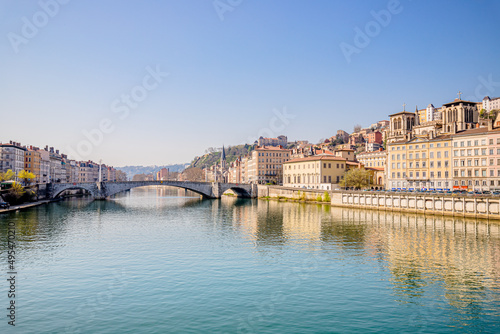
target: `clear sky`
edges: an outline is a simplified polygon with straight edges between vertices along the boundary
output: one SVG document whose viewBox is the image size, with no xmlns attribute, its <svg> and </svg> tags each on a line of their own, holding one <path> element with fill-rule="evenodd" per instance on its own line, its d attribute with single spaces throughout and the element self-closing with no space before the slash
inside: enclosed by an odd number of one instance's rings
<svg viewBox="0 0 500 334">
<path fill-rule="evenodd" d="M 260 135 L 287 135 L 290 140 L 308 140 L 314 142 L 334 135 L 339 128 L 351 133 L 355 123 L 367 126 L 403 109 L 403 102 L 412 111 L 432 103 L 437 107 L 456 98 L 460 89 L 462 97 L 479 101 L 485 96 L 500 96 L 500 1 L 491 0 L 451 1 L 414 1 L 254 0 L 145 0 L 141 1 L 53 0 L 30 1 L 2 0 L 0 4 L 0 107 L 1 113 L 0 142 L 14 140 L 25 144 L 54 146 L 74 158 L 99 160 L 115 166 L 164 164 L 188 162 L 209 148 L 253 142 Z"/>
</svg>

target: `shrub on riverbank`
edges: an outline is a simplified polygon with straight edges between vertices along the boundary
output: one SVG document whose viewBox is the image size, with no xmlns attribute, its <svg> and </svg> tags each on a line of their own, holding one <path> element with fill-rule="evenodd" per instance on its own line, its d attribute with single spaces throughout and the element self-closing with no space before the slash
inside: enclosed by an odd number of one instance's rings
<svg viewBox="0 0 500 334">
<path fill-rule="evenodd" d="M 22 204 L 27 202 L 31 202 L 36 200 L 36 194 L 33 190 L 25 188 L 18 183 L 14 183 L 7 193 L 3 195 L 5 201 L 12 205 L 17 205 Z"/>
</svg>

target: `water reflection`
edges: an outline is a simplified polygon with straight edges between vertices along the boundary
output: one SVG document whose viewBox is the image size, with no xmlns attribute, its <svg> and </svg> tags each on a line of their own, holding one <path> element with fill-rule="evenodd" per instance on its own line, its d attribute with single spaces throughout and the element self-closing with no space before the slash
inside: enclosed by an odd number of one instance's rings
<svg viewBox="0 0 500 334">
<path fill-rule="evenodd" d="M 319 247 L 330 252 L 352 257 L 362 256 L 368 261 L 376 261 L 382 270 L 389 273 L 389 281 L 393 290 L 394 299 L 403 304 L 409 303 L 423 306 L 422 310 L 427 310 L 425 322 L 441 314 L 451 307 L 457 315 L 453 320 L 460 326 L 472 319 L 486 314 L 498 316 L 500 288 L 500 223 L 494 222 L 448 217 L 428 216 L 338 208 L 328 206 L 278 202 L 274 201 L 240 202 L 238 206 L 235 199 L 224 199 L 213 203 L 212 210 L 220 220 L 221 209 L 229 210 L 233 228 L 237 228 L 245 237 L 253 240 L 257 250 L 267 252 L 271 245 L 273 250 L 306 245 L 301 251 L 317 252 Z"/>
</svg>

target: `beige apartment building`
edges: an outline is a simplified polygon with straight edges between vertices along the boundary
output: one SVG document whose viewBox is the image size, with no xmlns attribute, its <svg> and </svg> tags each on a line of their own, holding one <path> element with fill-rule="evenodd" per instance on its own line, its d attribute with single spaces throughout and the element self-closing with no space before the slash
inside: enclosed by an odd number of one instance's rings
<svg viewBox="0 0 500 334">
<path fill-rule="evenodd" d="M 380 151 L 367 152 L 363 152 L 359 154 L 356 156 L 357 160 L 365 166 L 365 167 L 384 168 L 386 163 L 387 155 L 387 151 L 383 150 L 378 150 Z"/>
<path fill-rule="evenodd" d="M 339 188 L 338 183 L 342 180 L 347 167 L 346 166 L 346 159 L 344 158 L 328 155 L 324 155 L 320 156 L 314 156 L 303 158 L 299 158 L 288 161 L 283 164 L 283 186 L 290 187 L 313 189 L 332 190 Z"/>
<path fill-rule="evenodd" d="M 488 128 L 477 128 L 464 131 L 453 136 L 453 188 L 464 190 L 489 190 L 490 186 L 488 170 L 489 166 L 490 149 L 489 145 Z"/>
<path fill-rule="evenodd" d="M 291 159 L 290 158 L 291 150 L 285 149 L 281 146 L 273 147 L 263 146 L 265 147 L 257 147 L 252 153 L 252 158 L 248 160 L 248 183 L 254 183 L 265 184 L 269 183 L 278 184 L 282 184 L 283 180 L 283 164 Z"/>
<path fill-rule="evenodd" d="M 417 138 L 407 141 L 395 142 L 388 144 L 388 162 L 386 167 L 388 183 L 385 188 L 408 190 L 419 189 L 450 190 L 452 186 L 451 149 L 451 135 L 443 135 L 432 139 Z"/>
</svg>

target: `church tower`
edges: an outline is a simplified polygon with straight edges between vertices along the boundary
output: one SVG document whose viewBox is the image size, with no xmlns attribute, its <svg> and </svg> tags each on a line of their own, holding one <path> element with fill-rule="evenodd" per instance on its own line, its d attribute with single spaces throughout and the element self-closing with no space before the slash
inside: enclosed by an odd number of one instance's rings
<svg viewBox="0 0 500 334">
<path fill-rule="evenodd" d="M 479 120 L 479 113 L 475 102 L 467 101 L 461 99 L 461 92 L 458 92 L 459 98 L 449 103 L 443 104 L 442 112 L 443 128 L 443 133 L 456 133 L 464 130 L 471 129 L 475 127 Z"/>
</svg>

